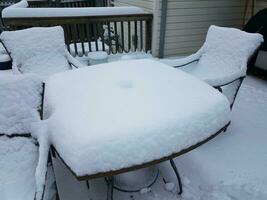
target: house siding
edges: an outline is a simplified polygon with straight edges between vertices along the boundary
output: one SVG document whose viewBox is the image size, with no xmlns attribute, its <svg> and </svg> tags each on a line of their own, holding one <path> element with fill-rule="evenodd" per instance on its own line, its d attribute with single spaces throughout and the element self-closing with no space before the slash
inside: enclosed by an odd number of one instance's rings
<svg viewBox="0 0 267 200">
<path fill-rule="evenodd" d="M 263 8 L 267 8 L 267 1 L 265 0 L 258 0 L 257 2 L 256 0 L 255 7 L 255 13 L 259 11 L 260 10 L 265 9 Z"/>
<path fill-rule="evenodd" d="M 115 0 L 114 2 L 115 6 L 136 6 L 144 8 L 147 12 L 148 11 L 152 12 L 153 10 L 153 8 L 154 0 Z"/>
<path fill-rule="evenodd" d="M 210 25 L 214 24 L 219 26 L 236 27 L 240 28 L 242 25 L 243 19 L 242 21 L 244 10 L 245 4 L 245 0 L 168 0 L 168 8 L 166 25 L 166 29 L 165 48 L 164 57 L 171 56 L 189 54 L 194 52 L 198 50 L 204 42 L 207 31 Z"/>
</svg>

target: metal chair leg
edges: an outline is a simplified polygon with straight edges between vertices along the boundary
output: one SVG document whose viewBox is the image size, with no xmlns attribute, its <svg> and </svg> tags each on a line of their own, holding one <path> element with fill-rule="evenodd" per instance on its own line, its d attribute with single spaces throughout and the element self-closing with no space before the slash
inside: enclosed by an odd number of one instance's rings
<svg viewBox="0 0 267 200">
<path fill-rule="evenodd" d="M 177 168 L 174 161 L 172 160 L 174 159 L 170 159 L 170 163 L 175 173 L 176 177 L 178 181 L 179 190 L 178 194 L 181 195 L 183 191 L 182 184 L 182 182 Z"/>
<path fill-rule="evenodd" d="M 86 185 L 88 190 L 90 190 L 90 185 L 88 180 L 86 180 Z"/>
<path fill-rule="evenodd" d="M 114 177 L 112 176 L 113 177 L 109 177 L 105 180 L 107 180 L 108 187 L 107 196 L 107 200 L 113 200 L 113 196 L 114 184 Z"/>
<path fill-rule="evenodd" d="M 56 159 L 57 158 L 55 153 L 51 147 L 50 150 L 50 151 L 48 155 L 49 157 L 48 156 L 48 161 L 52 163 L 51 164 L 52 172 L 54 176 L 55 181 L 54 185 L 55 183 L 56 196 L 56 200 L 60 200 L 59 195 L 58 189 L 56 181 L 55 171 L 54 168 L 52 158 Z"/>
</svg>

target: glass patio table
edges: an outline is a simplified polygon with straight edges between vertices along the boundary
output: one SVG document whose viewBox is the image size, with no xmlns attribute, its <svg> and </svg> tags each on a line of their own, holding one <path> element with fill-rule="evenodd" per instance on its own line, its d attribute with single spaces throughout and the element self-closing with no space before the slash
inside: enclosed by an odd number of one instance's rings
<svg viewBox="0 0 267 200">
<path fill-rule="evenodd" d="M 53 150 L 78 180 L 85 180 L 102 177 L 108 177 L 110 189 L 112 192 L 114 175 L 135 170 L 154 165 L 160 162 L 168 160 L 174 165 L 173 158 L 189 151 L 208 141 L 227 128 L 230 121 L 230 106 L 228 100 L 220 92 L 203 82 L 184 72 L 153 60 L 143 59 L 142 60 L 122 61 L 97 65 L 73 70 L 54 75 L 48 79 L 45 89 L 45 100 L 46 116 Z"/>
</svg>

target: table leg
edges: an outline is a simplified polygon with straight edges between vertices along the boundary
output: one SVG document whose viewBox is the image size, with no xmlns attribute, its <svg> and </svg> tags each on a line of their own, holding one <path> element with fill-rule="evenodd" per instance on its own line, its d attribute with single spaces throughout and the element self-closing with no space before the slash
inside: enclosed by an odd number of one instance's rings
<svg viewBox="0 0 267 200">
<path fill-rule="evenodd" d="M 172 160 L 174 159 L 170 159 L 170 163 L 175 173 L 176 177 L 178 181 L 179 190 L 178 194 L 181 195 L 183 191 L 182 184 L 182 182 L 177 168 L 174 161 Z"/>
<path fill-rule="evenodd" d="M 50 146 L 49 155 L 48 153 L 49 159 L 48 157 L 48 162 L 50 162 L 53 175 L 54 175 L 55 183 L 54 181 L 56 193 L 56 200 L 60 200 L 58 191 L 56 179 L 55 172 L 53 164 L 53 160 L 51 159 L 55 158 L 54 159 L 58 158 L 56 156 L 56 154 L 52 148 Z"/>
<path fill-rule="evenodd" d="M 114 184 L 114 177 L 112 176 L 113 177 L 109 177 L 105 180 L 107 180 L 108 189 L 107 194 L 107 200 L 113 200 L 113 196 Z"/>
<path fill-rule="evenodd" d="M 86 180 L 86 185 L 88 190 L 90 190 L 90 185 L 88 180 Z"/>
</svg>

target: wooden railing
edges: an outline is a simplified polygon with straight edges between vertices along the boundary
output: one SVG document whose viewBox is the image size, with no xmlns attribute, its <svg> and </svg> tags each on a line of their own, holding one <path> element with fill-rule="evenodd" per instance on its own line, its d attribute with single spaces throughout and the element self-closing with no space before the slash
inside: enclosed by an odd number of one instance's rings
<svg viewBox="0 0 267 200">
<path fill-rule="evenodd" d="M 96 16 L 94 17 L 90 16 L 74 17 L 54 17 L 32 18 L 5 18 L 4 23 L 9 30 L 16 30 L 29 27 L 46 26 L 55 26 L 59 25 L 64 28 L 66 47 L 75 55 L 85 55 L 87 52 L 103 50 L 109 53 L 136 51 L 147 51 L 151 50 L 152 28 L 152 14 L 139 14 L 137 15 Z"/>
<path fill-rule="evenodd" d="M 4 8 L 9 6 L 18 2 L 20 0 L 0 0 L 0 34 L 4 29 L 4 27 L 2 17 L 2 11 Z"/>
<path fill-rule="evenodd" d="M 23 15 L 19 17 L 16 8 L 12 8 L 14 15 L 12 16 L 9 15 L 3 16 L 4 24 L 7 30 L 17 30 L 32 27 L 46 27 L 59 25 L 63 27 L 65 35 L 65 41 L 68 49 L 74 56 L 78 55 L 80 56 L 92 51 L 97 51 L 102 50 L 111 53 L 135 51 L 151 51 L 152 29 L 152 22 L 153 14 L 142 12 L 138 12 L 138 14 L 122 14 L 110 15 L 82 16 L 72 16 L 75 10 L 68 10 L 69 16 L 57 16 L 58 8 L 42 8 L 43 9 L 49 9 L 52 14 L 47 16 L 47 12 L 48 10 L 45 11 L 46 16 L 31 16 L 33 9 L 41 9 L 41 8 L 21 8 L 27 16 Z M 65 8 L 61 8 L 61 11 L 65 11 Z M 41 12 L 38 11 L 37 15 Z"/>
<path fill-rule="evenodd" d="M 16 3 L 20 0 L 1 0 L 0 3 L 0 7 L 5 7 L 12 4 Z"/>
</svg>

